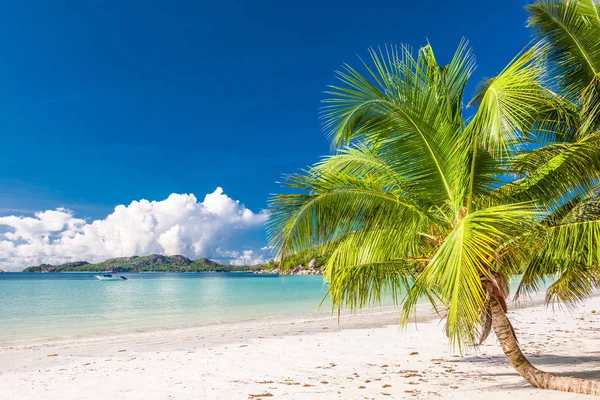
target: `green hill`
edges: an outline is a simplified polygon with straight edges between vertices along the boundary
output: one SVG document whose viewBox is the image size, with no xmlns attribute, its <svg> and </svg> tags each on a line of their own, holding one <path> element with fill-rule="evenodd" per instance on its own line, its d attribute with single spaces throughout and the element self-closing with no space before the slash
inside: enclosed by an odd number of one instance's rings
<svg viewBox="0 0 600 400">
<path fill-rule="evenodd" d="M 204 258 L 193 260 L 181 255 L 168 256 L 152 254 L 147 256 L 139 256 L 112 258 L 98 263 L 91 263 L 84 261 L 71 262 L 58 265 L 42 264 L 26 268 L 21 272 L 245 272 L 280 273 L 279 264 L 271 260 L 267 263 L 250 266 L 236 266 L 220 264 L 214 261 Z M 311 249 L 286 257 L 284 273 L 299 274 L 306 270 L 315 273 L 321 273 L 328 256 L 318 249 Z"/>
<path fill-rule="evenodd" d="M 193 260 L 180 255 L 166 256 L 153 254 L 146 256 L 120 257 L 107 260 L 94 264 L 83 261 L 74 262 L 57 265 L 45 264 L 25 268 L 22 272 L 103 272 L 107 271 L 112 272 L 206 272 L 210 271 L 221 272 L 231 272 L 252 271 L 262 269 L 262 267 L 256 266 L 238 266 L 224 265 L 208 259 L 204 258 Z"/>
</svg>

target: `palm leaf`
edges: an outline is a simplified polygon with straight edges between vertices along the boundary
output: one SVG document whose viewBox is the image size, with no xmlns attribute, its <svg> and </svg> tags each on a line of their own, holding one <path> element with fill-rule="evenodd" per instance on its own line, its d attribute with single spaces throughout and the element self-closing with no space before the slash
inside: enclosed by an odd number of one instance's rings
<svg viewBox="0 0 600 400">
<path fill-rule="evenodd" d="M 414 290 L 418 293 L 434 291 L 438 293 L 443 304 L 448 308 L 447 325 L 451 343 L 461 348 L 463 343 L 474 344 L 476 333 L 480 325 L 482 312 L 485 308 L 485 300 L 482 278 L 488 276 L 495 267 L 496 254 L 500 247 L 512 237 L 521 235 L 532 222 L 536 212 L 529 204 L 510 204 L 476 211 L 466 216 L 450 233 L 416 281 Z M 403 321 L 407 321 L 416 303 L 414 294 L 409 294 L 409 300 L 404 304 Z"/>
<path fill-rule="evenodd" d="M 545 105 L 545 92 L 542 87 L 543 67 L 537 55 L 540 45 L 536 45 L 519 55 L 497 76 L 484 82 L 478 89 L 478 93 L 470 103 L 479 107 L 475 116 L 467 129 L 477 136 L 477 144 L 496 155 L 505 155 L 509 148 L 519 141 L 518 132 L 523 131 L 534 122 L 540 106 Z"/>
<path fill-rule="evenodd" d="M 543 234 L 539 250 L 535 252 L 535 256 L 526 268 L 518 290 L 519 295 L 525 292 L 537 291 L 544 280 L 548 277 L 558 274 L 559 278 L 554 284 L 549 287 L 547 294 L 547 301 L 555 299 L 568 303 L 574 303 L 587 297 L 598 285 L 598 266 L 600 262 L 600 220 L 587 220 L 589 221 L 564 223 L 550 227 Z"/>
<path fill-rule="evenodd" d="M 394 226 L 407 232 L 419 229 L 426 219 L 426 215 L 416 205 L 396 191 L 390 189 L 375 180 L 359 179 L 346 174 L 326 172 L 317 168 L 304 175 L 291 176 L 287 184 L 292 188 L 303 189 L 306 193 L 278 195 L 271 200 L 271 217 L 267 229 L 271 244 L 278 251 L 281 258 L 299 251 L 327 244 L 339 237 L 356 232 L 361 233 L 387 226 Z"/>
<path fill-rule="evenodd" d="M 533 27 L 537 36 L 547 42 L 543 50 L 548 60 L 548 64 L 551 69 L 551 73 L 557 78 L 559 93 L 572 100 L 578 99 L 579 95 L 590 82 L 600 71 L 600 21 L 597 15 L 597 9 L 592 0 L 542 0 L 526 6 L 530 15 L 529 26 Z"/>
<path fill-rule="evenodd" d="M 512 197 L 524 200 L 529 200 L 533 199 L 545 201 L 549 204 L 554 204 L 563 201 L 565 195 L 571 195 L 589 191 L 598 184 L 600 176 L 600 132 L 588 136 L 578 142 L 570 144 L 559 144 L 551 145 L 531 151 L 515 158 L 512 162 L 512 168 L 515 172 L 527 175 L 523 179 L 508 185 L 506 189 Z"/>
<path fill-rule="evenodd" d="M 474 67 L 474 60 L 465 43 L 461 43 L 449 66 L 441 67 L 437 64 L 431 48 L 426 45 L 415 59 L 407 48 L 386 48 L 386 52 L 370 50 L 373 69 L 363 62 L 370 79 L 348 66 L 338 74 L 340 81 L 345 85 L 332 87 L 323 112 L 325 130 L 332 139 L 332 143 L 336 149 L 356 139 L 378 144 L 382 151 L 394 153 L 397 158 L 416 170 L 415 174 L 426 178 L 444 190 L 446 199 L 453 199 L 454 149 L 463 129 L 458 106 L 466 83 Z"/>
</svg>

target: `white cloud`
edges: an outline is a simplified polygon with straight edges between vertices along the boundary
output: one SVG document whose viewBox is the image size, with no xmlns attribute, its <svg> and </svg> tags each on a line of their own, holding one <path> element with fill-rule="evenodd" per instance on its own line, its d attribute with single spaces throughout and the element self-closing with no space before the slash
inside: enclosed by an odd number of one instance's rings
<svg viewBox="0 0 600 400">
<path fill-rule="evenodd" d="M 35 217 L 8 216 L 0 218 L 0 249 L 0 269 L 18 270 L 24 267 L 44 263 L 59 263 L 81 260 L 93 262 L 113 257 L 139 255 L 155 253 L 168 255 L 181 254 L 191 258 L 207 257 L 216 258 L 229 255 L 231 263 L 244 263 L 240 260 L 261 260 L 262 249 L 256 255 L 251 249 L 240 252 L 220 250 L 233 248 L 236 236 L 249 230 L 262 228 L 267 216 L 266 210 L 256 214 L 223 193 L 220 187 L 212 193 L 206 195 L 203 202 L 198 202 L 194 194 L 171 194 L 167 199 L 160 201 L 139 200 L 127 205 L 119 205 L 106 218 L 90 222 L 76 217 L 72 211 L 62 208 L 35 213 Z"/>
<path fill-rule="evenodd" d="M 257 251 L 253 250 L 233 251 L 219 252 L 224 256 L 230 259 L 230 264 L 239 266 L 246 265 L 264 264 L 271 258 L 268 247 L 264 247 Z"/>
</svg>

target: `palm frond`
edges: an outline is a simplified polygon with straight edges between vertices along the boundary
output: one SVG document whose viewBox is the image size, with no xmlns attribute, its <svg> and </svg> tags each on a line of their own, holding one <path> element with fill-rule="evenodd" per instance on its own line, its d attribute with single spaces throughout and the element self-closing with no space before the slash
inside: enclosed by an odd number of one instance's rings
<svg viewBox="0 0 600 400">
<path fill-rule="evenodd" d="M 573 307 L 585 299 L 590 297 L 594 291 L 600 287 L 600 275 L 597 267 L 591 267 L 584 264 L 573 263 L 564 267 L 557 280 L 552 283 L 548 288 L 546 292 L 546 303 L 552 303 L 557 301 L 569 307 Z"/>
<path fill-rule="evenodd" d="M 512 162 L 512 167 L 515 172 L 527 175 L 523 179 L 507 185 L 506 189 L 512 197 L 522 200 L 534 200 L 545 201 L 549 204 L 556 204 L 564 200 L 564 196 L 590 191 L 599 183 L 600 175 L 600 131 L 584 138 L 578 142 L 569 144 L 556 144 L 533 150 L 515 158 Z"/>
<path fill-rule="evenodd" d="M 581 101 L 582 105 L 581 114 L 581 125 L 577 133 L 577 138 L 581 139 L 595 132 L 600 130 L 600 74 L 597 74 L 592 80 L 588 86 L 584 90 L 581 95 Z"/>
<path fill-rule="evenodd" d="M 463 41 L 449 65 L 442 67 L 438 65 L 430 46 L 423 47 L 415 58 L 409 49 L 392 47 L 377 51 L 371 49 L 370 54 L 374 68 L 363 62 L 363 67 L 369 73 L 367 78 L 348 65 L 344 71 L 337 74 L 343 86 L 332 86 L 323 111 L 324 127 L 336 149 L 357 140 L 375 143 L 384 151 L 394 153 L 398 159 L 415 169 L 415 174 L 433 181 L 444 190 L 447 201 L 455 198 L 453 181 L 455 158 L 455 145 L 461 135 L 463 128 L 460 104 L 465 85 L 474 68 L 474 58 Z"/>
<path fill-rule="evenodd" d="M 587 265 L 598 265 L 600 261 L 600 220 L 577 222 L 563 224 L 549 228 L 541 251 L 539 257 L 546 262 L 559 268 L 565 263 L 569 264 L 575 262 Z"/>
<path fill-rule="evenodd" d="M 419 238 L 417 233 L 381 230 L 370 232 L 366 235 L 349 235 L 340 242 L 332 253 L 326 265 L 325 277 L 330 285 L 329 294 L 334 308 L 340 309 L 343 305 L 352 311 L 370 305 L 380 303 L 388 295 L 396 306 L 402 295 L 406 293 L 416 273 L 415 265 L 407 261 L 407 257 L 414 254 L 418 248 Z"/>
<path fill-rule="evenodd" d="M 581 127 L 581 109 L 579 105 L 553 92 L 546 88 L 544 88 L 539 100 L 536 114 L 532 124 L 524 127 L 523 132 L 525 139 L 539 146 L 543 146 L 556 143 L 571 142 L 575 141 L 575 136 Z"/>
<path fill-rule="evenodd" d="M 388 190 L 399 192 L 412 199 L 418 198 L 422 199 L 427 198 L 433 202 L 445 198 L 446 194 L 443 188 L 438 187 L 435 180 L 427 181 L 427 175 L 415 167 L 402 156 L 397 156 L 391 152 L 387 152 L 372 144 L 358 142 L 352 145 L 340 149 L 337 154 L 326 157 L 313 167 L 316 171 L 322 171 L 329 174 L 340 174 L 349 176 L 359 180 L 372 180 Z"/>
<path fill-rule="evenodd" d="M 477 144 L 486 149 L 492 154 L 497 156 L 506 155 L 509 148 L 519 141 L 518 133 L 523 131 L 534 122 L 540 106 L 543 102 L 545 92 L 542 87 L 543 81 L 543 67 L 537 55 L 539 46 L 536 45 L 520 54 L 497 76 L 484 82 L 478 89 L 478 93 L 470 103 L 470 105 L 478 105 L 478 109 L 467 130 L 477 137 Z"/>
<path fill-rule="evenodd" d="M 397 191 L 383 185 L 375 179 L 358 179 L 347 174 L 326 172 L 317 168 L 307 172 L 303 175 L 296 175 L 288 178 L 288 187 L 301 189 L 303 193 L 277 195 L 271 201 L 271 216 L 267 229 L 271 244 L 279 253 L 280 257 L 307 249 L 328 244 L 335 239 L 351 233 L 358 234 L 383 227 L 394 226 L 407 232 L 419 229 L 427 219 L 426 214 L 414 203 Z"/>
<path fill-rule="evenodd" d="M 537 211 L 529 205 L 520 203 L 499 206 L 473 212 L 465 217 L 449 234 L 416 281 L 414 290 L 418 292 L 435 290 L 439 295 L 443 305 L 448 308 L 447 325 L 451 343 L 460 349 L 464 343 L 475 344 L 475 337 L 480 325 L 482 312 L 485 308 L 485 299 L 482 278 L 490 275 L 496 264 L 496 255 L 499 248 L 512 237 L 521 235 L 532 223 Z M 407 321 L 415 304 L 414 295 L 409 294 L 410 301 L 405 302 L 403 308 L 403 321 Z"/>
<path fill-rule="evenodd" d="M 564 223 L 547 228 L 540 236 L 539 250 L 535 251 L 535 255 L 525 270 L 517 294 L 539 290 L 541 282 L 552 276 L 559 276 L 558 280 L 548 288 L 547 300 L 557 299 L 569 303 L 573 303 L 586 297 L 597 287 L 600 258 L 600 220 L 587 220 L 589 221 Z"/>
<path fill-rule="evenodd" d="M 536 35 L 547 43 L 542 50 L 546 55 L 551 73 L 559 82 L 558 89 L 560 94 L 572 100 L 577 99 L 579 95 L 590 82 L 600 71 L 600 21 L 597 17 L 597 7 L 592 0 L 541 0 L 526 6 L 529 13 L 529 26 L 534 28 Z"/>
</svg>

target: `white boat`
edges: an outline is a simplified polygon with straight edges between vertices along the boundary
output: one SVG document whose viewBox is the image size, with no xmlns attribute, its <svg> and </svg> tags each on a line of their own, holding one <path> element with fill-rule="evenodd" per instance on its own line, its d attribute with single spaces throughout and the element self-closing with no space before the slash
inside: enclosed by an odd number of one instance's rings
<svg viewBox="0 0 600 400">
<path fill-rule="evenodd" d="M 98 280 L 107 281 L 128 280 L 125 277 L 116 275 L 109 274 L 105 274 L 103 275 L 97 275 L 94 277 Z"/>
</svg>

